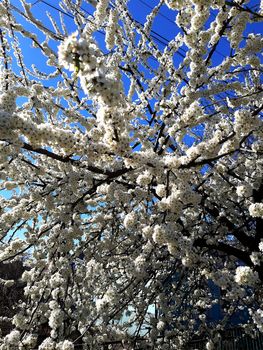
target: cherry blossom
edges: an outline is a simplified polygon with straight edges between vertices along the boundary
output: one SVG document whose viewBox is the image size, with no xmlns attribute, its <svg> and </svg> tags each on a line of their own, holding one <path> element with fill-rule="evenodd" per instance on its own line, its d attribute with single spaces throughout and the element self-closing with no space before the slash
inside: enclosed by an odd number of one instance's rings
<svg viewBox="0 0 263 350">
<path fill-rule="evenodd" d="M 13 330 L 0 336 L 0 349 L 72 350 L 81 344 L 84 349 L 110 349 L 119 346 L 129 349 L 185 349 L 193 337 L 204 337 L 206 349 L 215 349 L 218 339 L 233 315 L 243 311 L 248 317 L 238 325 L 247 333 L 262 332 L 263 227 L 262 68 L 263 37 L 257 31 L 262 20 L 262 5 L 251 6 L 250 2 L 215 0 L 162 0 L 151 6 L 144 22 L 140 23 L 126 0 L 60 1 L 60 7 L 53 6 L 56 15 L 48 14 L 46 23 L 37 14 L 35 2 L 4 0 L 0 5 L 0 194 L 0 264 L 22 259 L 25 270 L 19 281 L 24 289 L 24 297 L 10 323 Z M 154 34 L 155 24 L 164 7 L 171 14 L 175 35 L 161 45 Z M 222 306 L 215 328 L 207 316 L 215 304 Z M 10 289 L 15 281 L 0 277 L 0 285 Z M 29 65 L 25 51 L 42 58 Z"/>
</svg>

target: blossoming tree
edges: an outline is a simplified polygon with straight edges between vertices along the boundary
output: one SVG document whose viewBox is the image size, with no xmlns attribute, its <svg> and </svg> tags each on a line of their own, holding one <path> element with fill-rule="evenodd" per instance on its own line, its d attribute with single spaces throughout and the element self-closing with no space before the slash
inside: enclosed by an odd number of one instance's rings
<svg viewBox="0 0 263 350">
<path fill-rule="evenodd" d="M 151 10 L 143 23 L 136 22 L 126 0 L 60 1 L 60 21 L 49 16 L 52 26 L 35 17 L 33 5 L 22 0 L 20 5 L 11 0 L 3 0 L 0 4 L 1 79 L 0 84 L 0 170 L 1 184 L 0 215 L 1 263 L 10 263 L 27 254 L 22 281 L 25 286 L 19 312 L 12 318 L 13 328 L 12 332 L 1 336 L 0 350 L 37 349 L 43 350 L 102 349 L 117 346 L 132 349 L 183 349 L 192 338 L 201 334 L 207 338 L 206 349 L 212 349 L 229 318 L 238 310 L 248 310 L 244 332 L 263 331 L 262 283 L 263 279 L 263 241 L 262 124 L 263 92 L 261 83 L 263 38 L 254 32 L 263 17 L 260 5 L 241 0 L 160 0 Z M 169 8 L 177 26 L 177 34 L 163 48 L 152 35 L 152 25 L 165 6 Z M 210 290 L 209 283 L 217 285 L 221 292 L 222 318 L 213 326 L 207 320 L 207 312 L 219 300 Z M 51 73 L 36 64 L 30 67 L 23 55 L 26 49 L 29 53 L 40 52 Z M 67 32 L 65 14 L 75 20 L 75 31 Z M 223 42 L 225 57 L 220 59 L 215 55 Z M 95 37 L 100 30 L 105 34 L 103 42 Z M 86 6 L 93 6 L 93 15 L 87 15 Z M 10 285 L 12 281 L 1 279 L 0 283 Z M 246 33 L 253 26 L 253 33 Z"/>
</svg>

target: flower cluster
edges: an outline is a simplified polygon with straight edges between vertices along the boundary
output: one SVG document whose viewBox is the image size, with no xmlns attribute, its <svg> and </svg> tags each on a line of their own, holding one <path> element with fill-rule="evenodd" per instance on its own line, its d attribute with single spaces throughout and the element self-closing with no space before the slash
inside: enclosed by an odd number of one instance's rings
<svg viewBox="0 0 263 350">
<path fill-rule="evenodd" d="M 136 214 L 134 213 L 130 213 L 125 216 L 124 221 L 123 223 L 125 228 L 131 228 L 135 226 L 136 224 Z"/>
<path fill-rule="evenodd" d="M 115 105 L 119 105 L 120 101 L 120 92 L 122 88 L 121 80 L 117 79 L 112 68 L 107 66 L 106 62 L 101 52 L 94 41 L 89 37 L 87 32 L 84 32 L 78 40 L 76 31 L 63 41 L 63 42 L 59 47 L 59 52 L 58 52 L 60 64 L 71 70 L 76 72 L 79 76 L 82 87 L 85 93 L 102 104 L 114 106 Z"/>
<path fill-rule="evenodd" d="M 249 285 L 253 286 L 254 284 L 258 282 L 258 274 L 257 272 L 252 270 L 250 267 L 246 266 L 240 266 L 236 268 L 235 281 L 240 285 Z"/>
<path fill-rule="evenodd" d="M 120 0 L 92 0 L 93 14 L 88 16 L 80 1 L 61 0 L 62 11 L 56 20 L 49 15 L 50 25 L 37 18 L 27 0 L 22 1 L 19 11 L 6 0 L 7 7 L 0 4 L 1 19 L 0 44 L 0 103 L 0 262 L 2 267 L 21 260 L 25 270 L 19 279 L 5 275 L 0 281 L 3 290 L 21 287 L 21 293 L 9 315 L 0 319 L 10 324 L 7 332 L 0 336 L 0 350 L 73 350 L 78 341 L 84 349 L 102 349 L 111 345 L 172 350 L 187 348 L 188 341 L 206 332 L 207 350 L 217 346 L 216 332 L 221 332 L 233 317 L 245 312 L 250 331 L 261 330 L 262 316 L 262 265 L 263 239 L 261 231 L 262 205 L 262 120 L 261 53 L 263 46 L 262 35 L 249 33 L 252 27 L 255 32 L 262 14 L 249 3 L 229 2 L 222 0 L 165 0 L 177 30 L 163 41 L 154 34 L 163 5 L 161 0 L 151 9 L 147 6 L 144 23 L 138 22 L 132 1 Z M 221 310 L 223 322 L 209 323 L 209 311 L 213 305 L 229 305 Z M 64 14 L 73 18 L 73 34 L 68 34 Z M 225 38 L 229 41 L 230 52 L 221 53 Z M 42 59 L 34 60 L 30 50 L 38 52 Z M 29 20 L 19 23 L 22 14 Z M 225 292 L 216 293 L 217 287 Z"/>
<path fill-rule="evenodd" d="M 97 2 L 96 9 L 96 10 L 94 14 L 95 20 L 95 21 L 99 26 L 103 22 L 107 14 L 107 10 L 106 12 L 109 2 L 109 0 L 100 0 Z"/>
<path fill-rule="evenodd" d="M 254 203 L 249 206 L 249 212 L 252 217 L 261 217 L 262 219 L 263 215 L 263 203 Z"/>
<path fill-rule="evenodd" d="M 0 346 L 1 350 L 7 349 L 10 350 L 15 347 L 18 347 L 18 345 L 20 342 L 20 337 L 21 335 L 19 331 L 18 330 L 14 330 L 4 338 L 4 344 Z"/>
<path fill-rule="evenodd" d="M 117 12 L 113 10 L 110 11 L 109 20 L 107 25 L 106 32 L 105 41 L 107 49 L 109 50 L 113 49 L 116 41 L 117 23 L 118 19 L 117 16 Z"/>
<path fill-rule="evenodd" d="M 257 326 L 261 333 L 262 331 L 263 333 L 263 311 L 262 309 L 258 309 L 258 310 L 255 311 L 257 312 L 252 313 L 252 316 L 253 320 Z"/>
<path fill-rule="evenodd" d="M 239 197 L 246 197 L 246 198 L 251 196 L 252 194 L 252 187 L 248 184 L 244 184 L 246 185 L 240 185 L 236 187 L 236 192 Z"/>
</svg>

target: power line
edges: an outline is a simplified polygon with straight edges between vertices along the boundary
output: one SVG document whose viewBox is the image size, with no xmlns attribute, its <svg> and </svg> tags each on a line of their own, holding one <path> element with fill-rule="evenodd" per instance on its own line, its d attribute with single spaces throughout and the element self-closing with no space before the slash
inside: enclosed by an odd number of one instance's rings
<svg viewBox="0 0 263 350">
<path fill-rule="evenodd" d="M 159 11 L 158 15 L 162 17 L 166 20 L 173 24 L 173 25 L 177 27 L 176 23 L 170 19 L 170 18 L 163 14 Z M 143 0 L 137 0 L 140 2 L 150 9 L 152 10 L 155 8 L 153 7 L 148 4 Z M 226 56 L 222 54 L 222 53 L 217 50 L 215 50 L 216 53 L 220 55 L 222 56 L 220 57 L 226 58 Z M 157 33 L 153 30 L 152 31 L 152 32 L 160 36 L 161 36 L 161 35 Z M 186 51 L 184 49 L 180 48 L 180 49 L 186 53 Z M 215 18 L 216 16 L 214 14 L 210 14 Z M 164 39 L 167 40 L 169 43 L 169 40 L 168 39 Z M 179 51 L 178 53 L 180 54 Z"/>
<path fill-rule="evenodd" d="M 153 30 L 152 29 L 152 34 L 150 34 L 150 38 L 151 37 L 161 44 L 166 47 L 169 43 L 169 40 L 157 32 Z M 69 14 L 56 6 L 51 4 L 45 0 L 38 0 L 35 4 L 43 3 L 49 7 L 54 9 L 59 12 L 72 19 L 74 19 L 74 16 L 70 14 Z M 182 50 L 184 54 L 182 54 L 182 53 L 178 51 L 177 53 L 182 57 L 185 58 L 185 55 L 183 55 L 186 53 L 184 49 L 180 48 L 181 52 Z M 81 6 L 81 10 L 85 12 L 87 14 L 91 16 L 92 16 L 92 14 L 86 10 L 82 7 Z M 143 25 L 140 21 L 136 20 L 135 21 L 138 25 L 143 26 Z M 105 33 L 101 30 L 96 31 L 100 33 L 100 34 L 105 35 Z"/>
<path fill-rule="evenodd" d="M 165 37 L 157 32 L 153 30 L 152 29 L 150 36 L 150 37 L 154 39 L 166 48 L 169 44 L 169 40 Z M 51 4 L 45 0 L 37 0 L 33 5 L 39 4 L 40 2 L 57 11 L 61 13 L 69 18 L 74 19 L 74 16 L 68 13 L 56 6 Z M 185 58 L 186 50 L 182 49 L 184 48 L 178 48 L 182 50 L 184 54 L 178 51 L 176 53 L 180 55 L 181 57 Z M 81 10 L 85 12 L 87 14 L 91 16 L 93 16 L 92 14 L 82 7 L 81 6 Z M 168 20 L 174 24 L 172 25 L 177 25 L 167 17 L 166 16 L 162 14 L 162 18 L 163 17 L 167 20 Z M 148 6 L 148 8 L 153 9 L 150 5 L 146 4 L 144 0 L 138 0 L 142 3 Z M 101 30 L 96 31 L 101 35 L 105 36 L 105 32 Z M 134 19 L 137 24 L 143 27 L 143 24 L 139 21 Z M 226 56 L 217 51 L 216 52 L 225 58 Z M 158 60 L 154 57 L 150 57 L 156 61 Z"/>
<path fill-rule="evenodd" d="M 174 25 L 175 25 L 174 21 L 173 21 L 168 17 L 159 11 L 158 14 L 160 16 L 164 18 L 168 21 Z M 143 0 L 137 0 L 140 2 L 150 9 L 153 10 L 153 7 L 148 4 Z"/>
</svg>

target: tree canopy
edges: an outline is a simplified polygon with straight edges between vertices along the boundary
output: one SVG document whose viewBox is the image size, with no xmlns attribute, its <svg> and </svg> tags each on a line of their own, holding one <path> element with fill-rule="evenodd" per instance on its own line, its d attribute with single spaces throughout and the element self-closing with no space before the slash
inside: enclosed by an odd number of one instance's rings
<svg viewBox="0 0 263 350">
<path fill-rule="evenodd" d="M 0 263 L 9 263 L 23 258 L 24 270 L 21 280 L 24 290 L 19 309 L 11 319 L 14 328 L 0 339 L 0 350 L 26 349 L 55 350 L 127 348 L 132 349 L 186 349 L 190 340 L 201 335 L 206 338 L 206 350 L 214 349 L 222 331 L 229 327 L 232 318 L 243 313 L 246 319 L 239 323 L 249 335 L 263 330 L 262 284 L 263 280 L 263 229 L 262 64 L 263 39 L 259 29 L 263 14 L 262 3 L 239 0 L 156 0 L 148 6 L 149 13 L 143 21 L 137 19 L 135 0 L 63 1 L 57 4 L 45 1 L 3 0 L 0 4 L 0 52 L 1 60 L 0 83 Z M 159 16 L 167 18 L 176 28 L 172 39 L 164 39 L 153 29 Z M 38 3 L 44 3 L 51 12 L 45 19 L 37 9 Z M 221 305 L 220 316 L 209 321 L 209 315 L 217 305 Z M 2 286 L 13 282 L 1 277 Z"/>
</svg>

